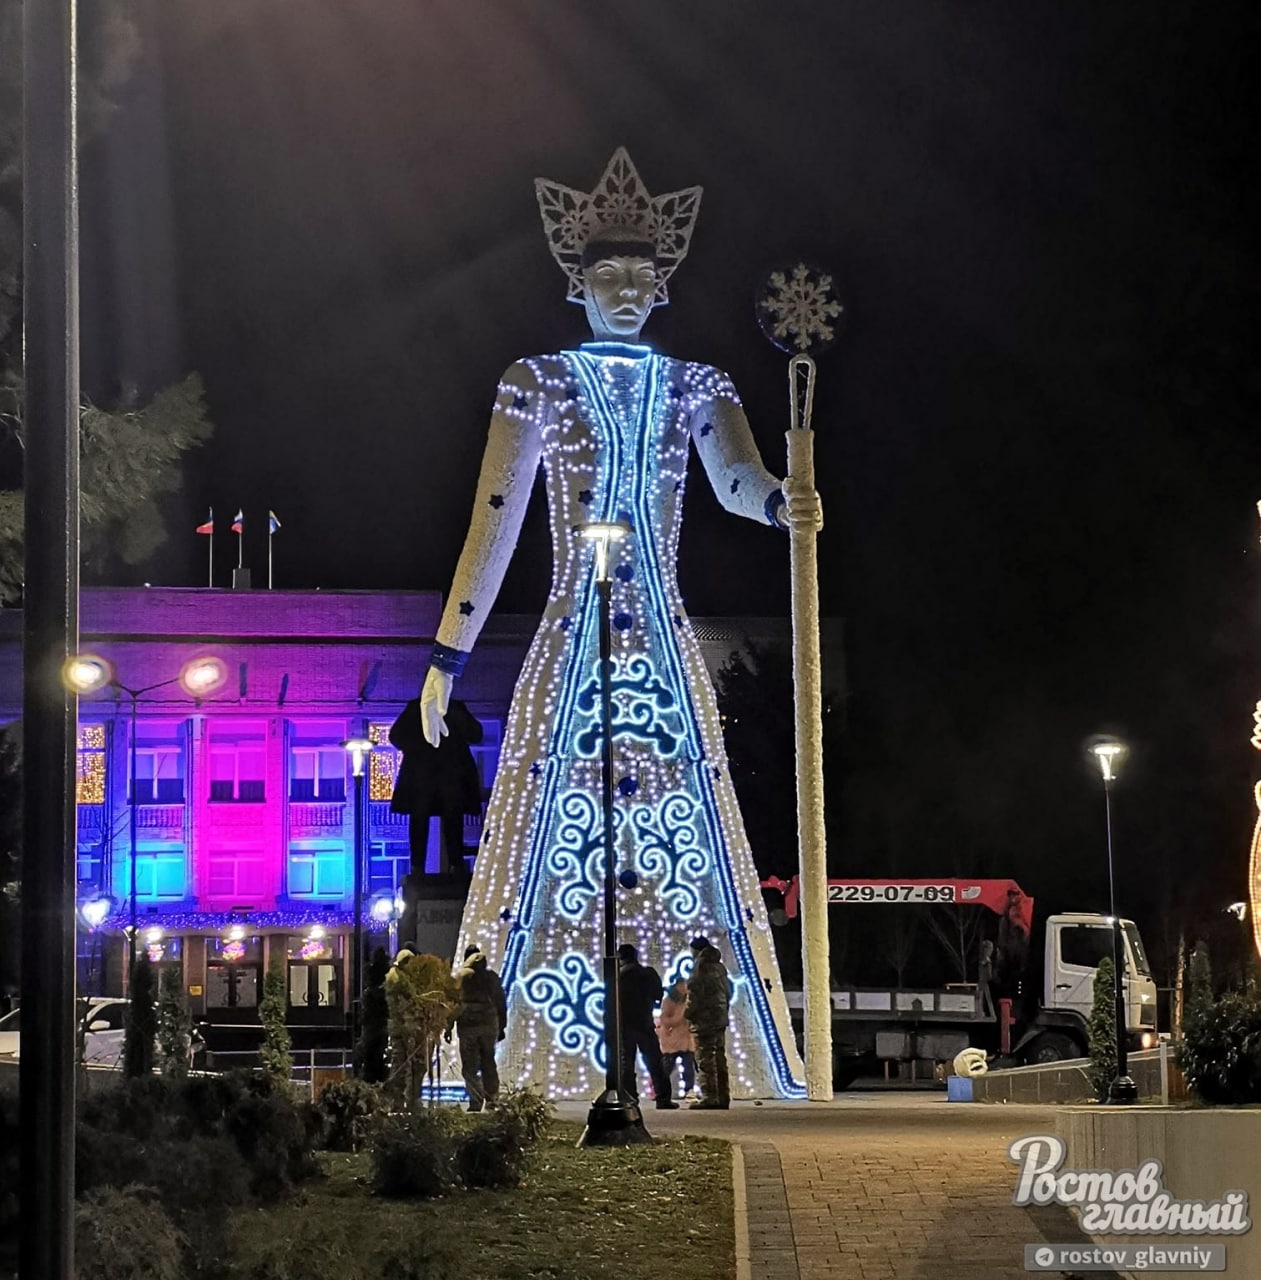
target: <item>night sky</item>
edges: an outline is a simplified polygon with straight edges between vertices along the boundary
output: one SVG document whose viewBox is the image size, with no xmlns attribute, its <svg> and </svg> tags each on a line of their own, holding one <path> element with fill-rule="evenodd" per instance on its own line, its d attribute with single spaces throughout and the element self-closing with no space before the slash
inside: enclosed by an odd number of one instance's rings
<svg viewBox="0 0 1261 1280">
<path fill-rule="evenodd" d="M 267 508 L 284 522 L 275 544 L 278 586 L 446 589 L 464 535 L 496 377 L 513 359 L 581 341 L 585 327 L 544 244 L 531 185 L 536 174 L 588 189 L 621 143 L 654 193 L 699 183 L 706 188 L 691 254 L 644 334 L 666 352 L 719 365 L 735 377 L 770 468 L 782 472 L 787 406 L 784 361 L 757 333 L 751 299 L 769 268 L 804 256 L 834 270 L 849 314 L 845 337 L 821 362 L 816 411 L 824 612 L 847 618 L 849 679 L 844 801 L 829 830 L 835 867 L 850 873 L 1010 873 L 1045 906 L 1103 907 L 1102 797 L 1081 763 L 1081 743 L 1100 728 L 1128 734 L 1134 757 L 1116 797 L 1118 874 L 1155 951 L 1174 920 L 1242 898 L 1259 760 L 1248 744 L 1252 704 L 1261 693 L 1258 547 L 1257 150 L 1244 103 L 1261 44 L 1253 4 L 1028 2 L 776 3 L 429 0 L 152 0 L 142 7 L 143 57 L 108 132 L 83 160 L 84 389 L 105 402 L 127 383 L 150 391 L 194 368 L 204 376 L 217 437 L 191 465 L 167 550 L 131 580 L 202 585 L 206 545 L 191 532 L 212 502 L 222 529 L 245 506 L 247 563 L 264 574 Z M 783 538 L 723 514 L 697 468 L 690 486 L 681 578 L 692 614 L 785 614 L 789 587 Z M 524 613 L 541 607 L 549 562 L 540 491 L 498 607 Z M 223 581 L 237 549 L 226 535 L 217 546 Z"/>
</svg>

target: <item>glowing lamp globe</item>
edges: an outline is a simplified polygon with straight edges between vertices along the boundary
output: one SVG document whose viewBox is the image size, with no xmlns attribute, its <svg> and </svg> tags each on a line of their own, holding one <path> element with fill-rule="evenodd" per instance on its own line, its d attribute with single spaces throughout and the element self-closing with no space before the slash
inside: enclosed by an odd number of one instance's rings
<svg viewBox="0 0 1261 1280">
<path fill-rule="evenodd" d="M 395 903 L 391 894 L 383 893 L 375 896 L 370 904 L 369 911 L 372 919 L 380 924 L 387 924 L 395 917 Z"/>
<path fill-rule="evenodd" d="M 214 656 L 201 656 L 188 661 L 183 667 L 178 678 L 181 686 L 186 693 L 195 698 L 204 697 L 220 688 L 227 679 L 227 666 L 222 660 Z"/>
<path fill-rule="evenodd" d="M 109 913 L 111 906 L 111 900 L 105 896 L 99 896 L 88 900 L 82 903 L 79 909 L 80 916 L 86 926 L 91 929 L 99 928 L 103 924 Z"/>
<path fill-rule="evenodd" d="M 111 664 L 104 658 L 90 654 L 72 655 L 63 665 L 61 675 L 63 684 L 68 689 L 80 695 L 93 693 L 111 683 L 115 676 Z"/>
</svg>

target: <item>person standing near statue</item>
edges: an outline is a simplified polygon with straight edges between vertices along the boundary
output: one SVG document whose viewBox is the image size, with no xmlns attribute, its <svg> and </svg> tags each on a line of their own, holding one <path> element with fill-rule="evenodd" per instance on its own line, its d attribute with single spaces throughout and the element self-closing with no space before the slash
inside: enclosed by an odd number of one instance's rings
<svg viewBox="0 0 1261 1280">
<path fill-rule="evenodd" d="M 692 938 L 691 947 L 695 961 L 689 981 L 685 1015 L 694 1035 L 702 1095 L 700 1100 L 691 1104 L 692 1109 L 728 1109 L 730 1104 L 728 1069 L 725 1044 L 730 996 L 729 976 L 719 952 L 704 935 Z"/>
<path fill-rule="evenodd" d="M 620 1038 L 622 1057 L 622 1087 L 637 1103 L 638 1095 L 635 1065 L 637 1055 L 643 1058 L 651 1076 L 657 1109 L 678 1109 L 678 1104 L 672 1100 L 670 1079 L 665 1070 L 654 1024 L 654 1011 L 663 994 L 663 985 L 657 969 L 640 964 L 636 947 L 627 943 L 618 947 L 619 1010 L 621 1015 Z"/>
<path fill-rule="evenodd" d="M 499 1091 L 499 1079 L 495 1056 L 496 1044 L 504 1038 L 507 1020 L 506 997 L 499 973 L 489 967 L 486 957 L 475 943 L 465 949 L 464 964 L 457 975 L 461 1004 L 455 1018 L 455 1025 L 458 1036 L 462 1075 L 469 1095 L 468 1111 L 477 1113 L 485 1107 L 493 1107 Z M 450 1039 L 450 1028 L 445 1036 Z"/>
</svg>

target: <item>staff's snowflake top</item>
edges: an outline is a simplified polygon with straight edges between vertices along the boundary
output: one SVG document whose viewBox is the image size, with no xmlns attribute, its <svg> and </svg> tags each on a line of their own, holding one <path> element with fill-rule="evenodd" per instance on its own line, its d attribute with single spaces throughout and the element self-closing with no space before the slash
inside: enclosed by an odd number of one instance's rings
<svg viewBox="0 0 1261 1280">
<path fill-rule="evenodd" d="M 767 338 L 781 349 L 796 354 L 816 354 L 832 344 L 837 337 L 844 308 L 835 296 L 833 276 L 803 262 L 792 267 L 772 272 L 757 302 L 758 322 Z"/>
</svg>

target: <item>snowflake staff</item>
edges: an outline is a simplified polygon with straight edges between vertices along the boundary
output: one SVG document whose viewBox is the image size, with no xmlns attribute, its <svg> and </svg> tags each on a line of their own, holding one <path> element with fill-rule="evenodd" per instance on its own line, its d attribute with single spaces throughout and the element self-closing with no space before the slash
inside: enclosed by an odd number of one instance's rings
<svg viewBox="0 0 1261 1280">
<path fill-rule="evenodd" d="M 550 249 L 567 278 L 569 299 L 583 306 L 595 340 L 578 348 L 516 361 L 504 374 L 496 398 L 473 516 L 420 700 L 428 741 L 437 743 L 452 687 L 489 613 L 515 546 L 536 472 L 545 469 L 554 554 L 552 590 L 517 683 L 464 916 L 461 943 L 479 941 L 510 993 L 503 1076 L 514 1084 L 540 1084 L 551 1098 L 590 1097 L 603 1069 L 600 901 L 604 852 L 598 604 L 588 547 L 575 533 L 588 523 L 621 522 L 632 535 L 609 547 L 613 681 L 612 747 L 621 936 L 673 982 L 690 964 L 690 939 L 701 932 L 720 945 L 735 985 L 730 1028 L 732 1097 L 800 1096 L 802 1071 L 757 876 L 728 770 L 714 692 L 678 590 L 676 560 L 689 451 L 695 448 L 721 504 L 730 512 L 782 529 L 820 525 L 818 495 L 782 483 L 763 467 L 732 381 L 717 368 L 664 356 L 638 341 L 650 309 L 667 301 L 667 284 L 686 254 L 700 199 L 699 187 L 651 196 L 622 148 L 590 193 L 540 179 L 535 188 Z"/>
<path fill-rule="evenodd" d="M 833 1092 L 830 977 L 822 740 L 822 691 L 818 601 L 817 528 L 794 524 L 790 537 L 800 902 L 801 906 L 806 1084 L 810 1100 L 830 1101 Z M 844 309 L 834 296 L 831 276 L 801 262 L 789 270 L 773 272 L 757 306 L 762 332 L 778 347 L 789 352 L 790 430 L 786 433 L 789 469 L 784 491 L 815 491 L 812 419 L 815 371 L 813 356 L 834 342 Z"/>
</svg>

